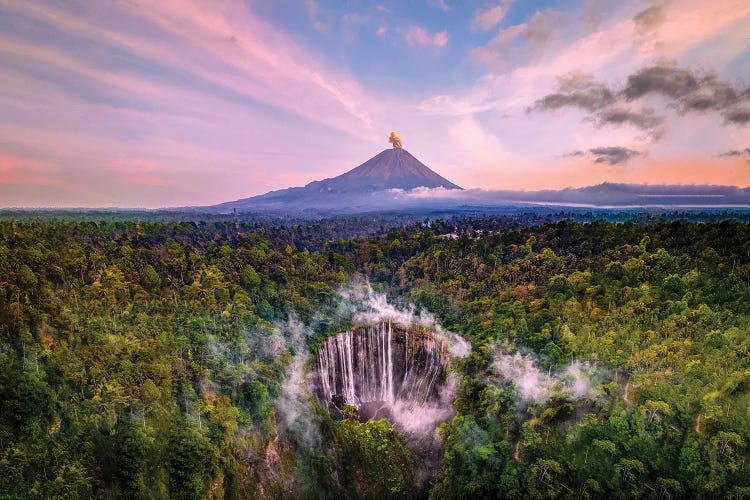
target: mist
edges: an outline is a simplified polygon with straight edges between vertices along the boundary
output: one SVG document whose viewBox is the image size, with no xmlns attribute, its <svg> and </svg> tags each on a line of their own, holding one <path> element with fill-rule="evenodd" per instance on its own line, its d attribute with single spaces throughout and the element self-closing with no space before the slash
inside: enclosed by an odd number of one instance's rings
<svg viewBox="0 0 750 500">
<path fill-rule="evenodd" d="M 293 354 L 292 359 L 287 367 L 280 395 L 274 403 L 285 429 L 294 437 L 297 444 L 308 450 L 321 449 L 321 436 L 319 428 L 314 419 L 315 412 L 312 406 L 312 395 L 307 368 L 309 364 L 310 354 L 305 341 L 311 330 L 303 324 L 295 317 L 291 317 L 289 321 L 278 326 L 276 331 L 283 335 L 287 347 Z"/>
<path fill-rule="evenodd" d="M 515 387 L 517 395 L 517 403 L 523 406 L 529 406 L 536 403 L 544 403 L 556 396 L 561 395 L 572 400 L 595 400 L 604 396 L 599 387 L 609 380 L 609 371 L 591 362 L 584 362 L 576 360 L 558 369 L 544 369 L 540 359 L 532 354 L 525 354 L 520 352 L 510 353 L 497 352 L 493 356 L 491 366 L 494 373 L 500 377 L 499 383 L 511 384 Z"/>
<path fill-rule="evenodd" d="M 447 341 L 451 356 L 455 358 L 465 358 L 471 353 L 471 344 L 465 339 L 456 333 L 443 329 L 436 317 L 425 310 L 417 310 L 414 304 L 408 303 L 399 307 L 389 302 L 386 294 L 374 291 L 368 281 L 353 281 L 340 290 L 340 309 L 343 317 L 361 325 L 371 325 L 383 321 L 388 321 L 405 326 L 422 326 L 436 333 Z"/>
<path fill-rule="evenodd" d="M 338 323 L 354 325 L 355 328 L 367 328 L 385 324 L 392 324 L 404 328 L 421 327 L 431 333 L 437 343 L 436 348 L 446 349 L 447 356 L 436 392 L 424 399 L 412 400 L 408 398 L 396 397 L 391 401 L 385 401 L 374 413 L 372 418 L 388 418 L 395 427 L 410 439 L 421 443 L 420 448 L 433 448 L 433 444 L 424 444 L 433 440 L 436 427 L 453 416 L 455 412 L 453 405 L 461 376 L 451 370 L 451 360 L 466 357 L 471 351 L 471 344 L 459 335 L 443 329 L 435 316 L 423 310 L 419 310 L 412 304 L 408 302 L 397 305 L 390 301 L 385 294 L 374 291 L 366 280 L 352 281 L 340 290 L 337 310 L 334 318 Z M 337 335 L 346 335 L 346 331 Z"/>
<path fill-rule="evenodd" d="M 467 357 L 471 350 L 471 344 L 459 335 L 444 329 L 433 315 L 407 302 L 397 305 L 390 301 L 384 293 L 376 292 L 366 280 L 355 280 L 340 288 L 334 308 L 319 312 L 306 325 L 293 313 L 288 314 L 288 319 L 272 323 L 262 323 L 244 333 L 244 343 L 231 343 L 209 334 L 207 345 L 209 362 L 217 368 L 223 380 L 204 380 L 199 389 L 199 393 L 216 392 L 219 382 L 236 386 L 259 377 L 250 353 L 269 362 L 283 356 L 289 356 L 277 395 L 272 401 L 280 425 L 298 445 L 308 449 L 321 449 L 321 439 L 313 405 L 316 378 L 312 366 L 313 355 L 309 347 L 309 341 L 321 323 L 367 326 L 388 322 L 405 327 L 422 327 L 433 333 L 446 348 L 450 359 Z M 388 417 L 399 430 L 406 433 L 424 435 L 432 433 L 437 425 L 451 417 L 454 412 L 452 404 L 457 392 L 459 376 L 451 371 L 449 360 L 445 368 L 445 378 L 439 388 L 439 397 L 419 406 L 398 401 L 389 408 Z M 193 399 L 201 396 L 195 393 Z"/>
<path fill-rule="evenodd" d="M 440 388 L 440 397 L 438 401 L 432 404 L 422 405 L 417 407 L 402 401 L 397 401 L 391 408 L 393 422 L 396 427 L 407 434 L 418 437 L 430 437 L 439 424 L 448 420 L 455 414 L 452 404 L 456 396 L 460 377 L 453 372 L 447 376 L 445 383 Z"/>
</svg>

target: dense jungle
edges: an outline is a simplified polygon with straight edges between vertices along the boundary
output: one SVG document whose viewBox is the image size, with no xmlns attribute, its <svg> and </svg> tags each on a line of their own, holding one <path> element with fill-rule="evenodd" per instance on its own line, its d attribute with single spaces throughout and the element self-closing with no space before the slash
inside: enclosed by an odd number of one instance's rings
<svg viewBox="0 0 750 500">
<path fill-rule="evenodd" d="M 750 498 L 750 225 L 729 220 L 704 223 L 656 218 L 632 222 L 554 222 L 522 225 L 506 217 L 468 217 L 414 220 L 358 234 L 340 221 L 326 233 L 301 221 L 287 227 L 227 222 L 52 221 L 0 221 L 0 498 Z M 395 418 L 363 418 L 351 399 L 331 413 L 326 397 L 315 398 L 316 368 L 329 340 L 362 324 L 362 313 L 373 314 L 372 299 L 453 343 L 467 342 L 465 352 L 441 358 L 439 380 L 453 384 L 445 415 L 418 435 L 399 426 Z M 350 290 L 365 288 L 369 303 Z M 326 235 L 313 241 L 305 234 Z"/>
</svg>

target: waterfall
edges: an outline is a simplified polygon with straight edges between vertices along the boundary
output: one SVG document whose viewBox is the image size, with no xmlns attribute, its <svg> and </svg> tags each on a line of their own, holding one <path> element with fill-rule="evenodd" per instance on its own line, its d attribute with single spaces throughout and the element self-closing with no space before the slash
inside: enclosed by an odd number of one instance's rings
<svg viewBox="0 0 750 500">
<path fill-rule="evenodd" d="M 438 387 L 444 376 L 444 368 L 448 361 L 447 343 L 438 335 L 419 327 L 405 327 L 384 321 L 375 325 L 353 329 L 328 338 L 318 352 L 316 367 L 318 382 L 316 394 L 325 405 L 335 405 L 334 399 L 359 407 L 364 404 L 377 402 L 389 405 L 404 403 L 411 408 L 423 406 L 439 398 Z"/>
</svg>

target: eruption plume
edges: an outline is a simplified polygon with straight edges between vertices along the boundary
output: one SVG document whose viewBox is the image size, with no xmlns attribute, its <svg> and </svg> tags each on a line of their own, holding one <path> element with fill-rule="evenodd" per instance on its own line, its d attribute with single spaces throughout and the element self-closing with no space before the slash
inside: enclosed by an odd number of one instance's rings
<svg viewBox="0 0 750 500">
<path fill-rule="evenodd" d="M 401 149 L 402 147 L 402 141 L 401 139 L 395 131 L 391 131 L 388 141 L 388 142 L 392 144 L 394 149 Z"/>
</svg>

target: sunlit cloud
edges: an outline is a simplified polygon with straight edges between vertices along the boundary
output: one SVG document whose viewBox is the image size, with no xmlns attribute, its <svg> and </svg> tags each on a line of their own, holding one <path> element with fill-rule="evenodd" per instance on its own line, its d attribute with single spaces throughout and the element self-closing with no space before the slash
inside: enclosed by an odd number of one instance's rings
<svg viewBox="0 0 750 500">
<path fill-rule="evenodd" d="M 24 5 L 18 8 L 20 14 L 53 22 L 63 32 L 119 50 L 125 50 L 138 57 L 173 70 L 185 71 L 199 83 L 204 81 L 244 96 L 274 105 L 312 120 L 349 132 L 368 129 L 372 119 L 365 110 L 366 91 L 353 79 L 330 68 L 309 63 L 313 58 L 284 35 L 255 17 L 238 2 L 228 1 L 223 9 L 207 11 L 191 4 L 167 1 L 133 7 L 126 3 L 120 6 L 122 16 L 132 20 L 132 24 L 105 26 L 115 21 L 107 19 L 82 20 L 65 12 L 32 5 Z M 145 22 L 160 30 L 161 36 L 155 39 L 145 36 L 134 22 Z M 186 40 L 190 40 L 191 50 L 186 53 L 182 48 Z M 247 31 L 256 33 L 253 37 L 242 35 Z M 222 14 L 230 10 L 233 18 Z M 316 93 L 316 99 L 310 99 L 311 92 Z"/>
</svg>

